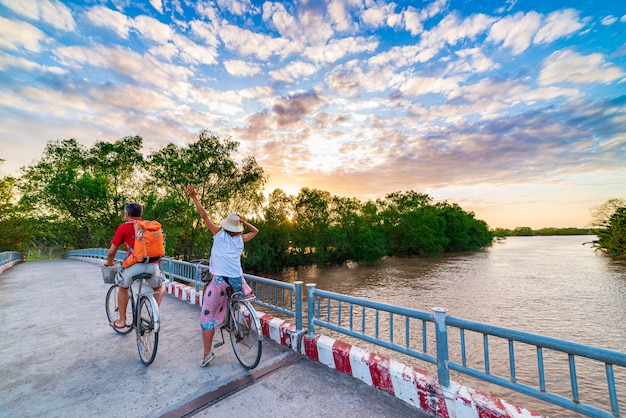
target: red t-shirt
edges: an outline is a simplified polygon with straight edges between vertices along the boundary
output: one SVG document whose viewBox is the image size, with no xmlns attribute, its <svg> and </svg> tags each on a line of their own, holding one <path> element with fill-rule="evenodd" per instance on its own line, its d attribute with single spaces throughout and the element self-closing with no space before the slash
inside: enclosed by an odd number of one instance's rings
<svg viewBox="0 0 626 418">
<path fill-rule="evenodd" d="M 120 225 L 117 229 L 111 242 L 118 247 L 120 247 L 122 243 L 126 245 L 126 252 L 129 253 L 129 249 L 133 248 L 135 235 L 134 226 L 134 222 L 128 222 Z M 138 221 L 142 219 L 137 219 Z"/>
</svg>

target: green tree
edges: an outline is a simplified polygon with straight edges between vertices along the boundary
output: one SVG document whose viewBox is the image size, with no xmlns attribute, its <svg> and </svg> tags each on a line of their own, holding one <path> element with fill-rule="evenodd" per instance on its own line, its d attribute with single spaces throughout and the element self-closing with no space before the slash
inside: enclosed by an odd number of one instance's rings
<svg viewBox="0 0 626 418">
<path fill-rule="evenodd" d="M 182 147 L 170 144 L 148 156 L 149 188 L 150 193 L 145 196 L 147 215 L 159 220 L 163 225 L 167 238 L 168 255 L 186 259 L 208 257 L 212 241 L 210 233 L 200 219 L 186 192 L 187 183 L 195 184 L 199 199 L 212 219 L 221 219 L 231 212 L 237 212 L 248 217 L 259 212 L 263 199 L 262 191 L 266 180 L 262 169 L 253 157 L 246 157 L 239 166 L 231 156 L 237 152 L 240 143 L 227 139 L 221 139 L 206 131 L 202 131 L 197 141 Z"/>
<path fill-rule="evenodd" d="M 275 189 L 268 197 L 267 202 L 263 209 L 263 219 L 255 219 L 252 223 L 262 231 L 251 241 L 246 244 L 247 257 L 243 260 L 245 268 L 249 271 L 260 272 L 277 272 L 294 265 L 291 255 L 291 244 L 292 224 L 290 220 L 293 213 L 293 202 L 291 197 L 286 195 L 281 189 Z"/>
<path fill-rule="evenodd" d="M 494 235 L 489 229 L 485 222 L 476 219 L 474 213 L 463 210 L 459 205 L 444 202 L 436 205 L 436 207 L 445 220 L 445 233 L 448 243 L 445 249 L 446 252 L 473 251 L 490 244 L 493 239 Z"/>
<path fill-rule="evenodd" d="M 382 200 L 378 200 L 377 204 L 382 209 L 381 214 L 382 220 L 389 245 L 389 255 L 398 256 L 408 256 L 430 254 L 440 254 L 444 251 L 448 243 L 444 233 L 445 221 L 432 206 L 432 198 L 425 194 L 418 193 L 414 191 L 403 193 L 398 192 L 389 194 Z"/>
<path fill-rule="evenodd" d="M 9 176 L 0 176 L 0 251 L 24 251 L 29 243 L 33 238 L 33 234 L 28 221 L 19 211 L 16 201 L 17 195 L 16 178 Z M 0 164 L 5 160 L 0 159 Z"/>
<path fill-rule="evenodd" d="M 605 226 L 597 231 L 598 238 L 597 247 L 602 251 L 613 256 L 623 256 L 626 252 L 626 206 L 616 208 L 606 221 L 602 221 Z M 612 205 L 616 203 L 616 200 L 606 202 Z"/>
<path fill-rule="evenodd" d="M 139 137 L 127 137 L 113 143 L 97 142 L 91 149 L 80 144 L 74 139 L 48 142 L 41 160 L 23 169 L 19 184 L 22 195 L 21 203 L 26 210 L 42 224 L 42 229 L 48 230 L 48 237 L 57 237 L 57 241 L 64 245 L 81 248 L 96 246 L 106 246 L 117 224 L 121 222 L 121 215 L 124 202 L 137 197 L 135 177 L 139 171 L 143 158 L 140 152 L 143 140 Z"/>
<path fill-rule="evenodd" d="M 329 232 L 331 244 L 335 251 L 332 256 L 332 262 L 338 264 L 349 260 L 373 264 L 386 254 L 387 247 L 385 238 L 380 225 L 380 218 L 377 214 L 376 206 L 370 202 L 364 204 L 354 198 L 346 198 L 334 196 L 332 200 L 331 223 Z"/>
<path fill-rule="evenodd" d="M 318 264 L 323 265 L 329 263 L 329 250 L 330 240 L 329 236 L 331 196 L 329 192 L 316 189 L 302 188 L 296 197 L 294 203 L 294 228 L 292 238 L 292 252 L 297 258 L 297 264 L 302 265 Z"/>
</svg>

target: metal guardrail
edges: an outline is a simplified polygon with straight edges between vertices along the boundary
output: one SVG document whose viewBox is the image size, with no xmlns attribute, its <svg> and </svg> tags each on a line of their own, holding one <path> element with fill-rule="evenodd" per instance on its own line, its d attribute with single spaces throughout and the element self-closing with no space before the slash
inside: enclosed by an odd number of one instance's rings
<svg viewBox="0 0 626 418">
<path fill-rule="evenodd" d="M 5 252 L 1 252 L 0 255 L 0 271 L 2 271 L 2 267 L 10 263 L 12 263 L 16 261 L 23 261 L 23 256 L 20 252 L 14 251 L 7 251 Z"/>
<path fill-rule="evenodd" d="M 299 281 L 292 284 L 266 278 L 244 274 L 245 279 L 247 280 L 256 296 L 255 304 L 294 318 L 297 333 L 303 333 L 303 321 L 302 296 L 303 282 Z M 208 267 L 198 263 L 192 263 L 165 257 L 161 261 L 161 267 L 166 277 L 171 281 L 179 281 L 195 287 L 196 292 L 203 286 L 201 279 L 202 272 Z M 67 251 L 62 257 L 66 258 L 73 257 L 85 258 L 106 259 L 108 249 L 97 248 Z M 116 261 L 122 261 L 126 256 L 125 251 L 118 251 L 115 258 Z"/>
<path fill-rule="evenodd" d="M 448 316 L 444 308 L 433 308 L 433 313 L 420 311 L 316 289 L 315 284 L 307 284 L 308 306 L 308 335 L 315 336 L 316 325 L 387 348 L 436 365 L 439 384 L 443 387 L 449 387 L 451 370 L 510 389 L 591 417 L 620 417 L 614 367 L 620 367 L 622 372 L 626 372 L 626 354 L 614 351 L 471 321 Z M 596 407 L 580 400 L 578 385 L 579 378 L 576 368 L 576 359 L 580 357 L 594 361 L 599 368 L 604 367 L 607 384 L 607 398 L 610 404 L 610 411 Z M 562 357 L 570 376 L 570 399 L 546 389 L 544 353 L 547 349 L 566 355 Z M 535 386 L 521 382 L 517 376 L 515 348 L 521 346 L 536 351 L 536 361 L 538 382 Z M 491 368 L 489 343 L 495 346 L 496 339 L 508 346 L 508 376 L 499 375 Z M 483 359 L 479 362 L 483 370 L 468 365 L 467 344 L 469 333 L 482 340 Z M 450 328 L 458 330 L 458 340 L 450 334 Z M 452 349 L 458 358 L 451 358 L 449 353 Z"/>
<path fill-rule="evenodd" d="M 615 380 L 615 367 L 621 367 L 620 372 L 626 373 L 626 354 L 614 351 L 448 316 L 444 308 L 433 308 L 433 312 L 426 312 L 317 289 L 315 284 L 307 284 L 306 296 L 302 292 L 302 281 L 291 284 L 252 275 L 244 274 L 253 289 L 259 305 L 295 318 L 297 332 L 301 334 L 303 323 L 303 297 L 307 298 L 307 317 L 308 335 L 315 336 L 317 325 L 400 353 L 437 366 L 438 383 L 445 388 L 450 387 L 450 371 L 458 372 L 547 402 L 592 417 L 621 417 Z M 588 404 L 580 399 L 578 384 L 579 377 L 576 368 L 576 359 L 581 357 L 595 362 L 604 367 L 607 384 L 607 396 L 611 411 Z M 549 350 L 564 354 L 570 377 L 570 398 L 548 390 L 546 384 L 544 352 Z M 170 281 L 177 280 L 194 286 L 199 291 L 201 284 L 200 276 L 205 266 L 164 257 L 161 263 L 164 272 Z M 516 373 L 516 346 L 520 353 L 526 348 L 536 351 L 537 385 L 523 383 Z M 491 365 L 490 344 L 494 347 L 500 342 L 508 347 L 508 376 L 499 375 Z M 468 342 L 472 338 L 482 340 L 482 369 L 468 365 L 467 347 Z M 87 249 L 67 252 L 64 257 L 106 258 L 106 249 Z M 126 254 L 119 250 L 115 259 L 122 261 Z M 451 333 L 451 329 L 457 330 L 459 334 Z"/>
</svg>

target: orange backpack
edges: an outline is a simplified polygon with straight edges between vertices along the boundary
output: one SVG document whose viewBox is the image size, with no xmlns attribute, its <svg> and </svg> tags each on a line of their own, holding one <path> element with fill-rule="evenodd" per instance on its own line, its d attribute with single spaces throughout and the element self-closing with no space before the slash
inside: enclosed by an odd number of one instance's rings
<svg viewBox="0 0 626 418">
<path fill-rule="evenodd" d="M 155 221 L 142 220 L 134 223 L 135 237 L 134 246 L 130 249 L 130 253 L 127 258 L 123 261 L 123 267 L 126 268 L 137 263 L 144 263 L 158 261 L 165 253 L 165 237 L 159 222 Z"/>
</svg>

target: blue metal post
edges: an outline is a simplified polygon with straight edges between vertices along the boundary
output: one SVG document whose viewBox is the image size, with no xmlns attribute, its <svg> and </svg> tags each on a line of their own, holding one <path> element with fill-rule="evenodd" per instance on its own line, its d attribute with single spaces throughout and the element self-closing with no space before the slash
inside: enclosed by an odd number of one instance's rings
<svg viewBox="0 0 626 418">
<path fill-rule="evenodd" d="M 308 335 L 314 338 L 315 334 L 315 327 L 314 323 L 315 311 L 315 303 L 314 298 L 316 284 L 306 284 L 307 288 L 308 308 Z"/>
<path fill-rule="evenodd" d="M 195 291 L 198 292 L 199 292 L 200 288 L 200 279 L 199 281 L 200 272 L 199 268 L 196 266 L 194 270 L 195 287 Z"/>
<path fill-rule="evenodd" d="M 447 388 L 450 386 L 450 375 L 448 367 L 448 338 L 446 324 L 445 322 L 447 314 L 447 310 L 444 308 L 435 307 L 433 308 L 435 320 L 435 329 L 437 358 L 436 356 L 438 379 L 440 386 Z"/>
<path fill-rule="evenodd" d="M 296 328 L 296 332 L 302 331 L 303 322 L 302 301 L 302 288 L 303 282 L 301 281 L 294 282 L 295 292 L 295 299 L 296 305 L 295 314 Z"/>
</svg>

